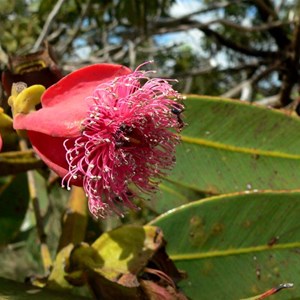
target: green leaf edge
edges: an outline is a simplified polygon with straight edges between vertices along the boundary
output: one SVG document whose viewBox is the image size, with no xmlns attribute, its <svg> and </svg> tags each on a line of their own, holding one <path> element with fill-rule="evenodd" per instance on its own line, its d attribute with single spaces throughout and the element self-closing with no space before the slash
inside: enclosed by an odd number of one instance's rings
<svg viewBox="0 0 300 300">
<path fill-rule="evenodd" d="M 169 257 L 174 261 L 201 259 L 214 257 L 218 257 L 236 255 L 250 253 L 254 253 L 266 251 L 272 251 L 278 249 L 291 249 L 300 247 L 300 241 L 298 242 L 289 243 L 281 244 L 276 244 L 271 247 L 268 245 L 264 245 L 244 248 L 238 249 L 230 249 L 226 250 L 214 251 L 207 252 L 194 254 L 169 254 Z M 262 193 L 273 193 L 275 194 L 300 192 L 300 189 L 295 189 L 293 190 L 270 190 L 250 191 L 230 193 L 220 195 L 198 200 L 178 207 L 170 210 L 156 218 L 147 224 L 153 226 L 160 226 L 155 223 L 162 219 L 169 217 L 174 214 L 181 210 L 187 209 L 192 207 L 202 205 L 214 201 L 221 201 L 223 198 L 234 197 L 241 195 L 253 194 Z"/>
</svg>

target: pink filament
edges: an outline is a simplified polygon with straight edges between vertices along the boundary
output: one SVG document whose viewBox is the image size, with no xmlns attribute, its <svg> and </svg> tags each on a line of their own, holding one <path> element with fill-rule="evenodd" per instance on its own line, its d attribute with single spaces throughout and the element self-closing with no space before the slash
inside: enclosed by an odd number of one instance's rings
<svg viewBox="0 0 300 300">
<path fill-rule="evenodd" d="M 175 146 L 179 141 L 178 132 L 180 128 L 177 115 L 171 112 L 173 107 L 183 110 L 183 106 L 176 101 L 182 97 L 174 90 L 167 80 L 156 78 L 151 79 L 147 76 L 150 71 L 146 72 L 137 70 L 130 74 L 118 77 L 111 81 L 98 85 L 91 97 L 94 104 L 90 106 L 87 117 L 82 123 L 82 135 L 76 139 L 69 139 L 65 141 L 64 146 L 66 150 L 66 158 L 69 165 L 69 173 L 62 179 L 69 189 L 73 179 L 82 178 L 85 191 L 89 200 L 89 209 L 95 218 L 104 217 L 112 210 L 122 216 L 120 207 L 124 206 L 136 208 L 131 199 L 139 193 L 150 193 L 156 190 L 161 176 L 174 165 L 175 157 Z"/>
</svg>

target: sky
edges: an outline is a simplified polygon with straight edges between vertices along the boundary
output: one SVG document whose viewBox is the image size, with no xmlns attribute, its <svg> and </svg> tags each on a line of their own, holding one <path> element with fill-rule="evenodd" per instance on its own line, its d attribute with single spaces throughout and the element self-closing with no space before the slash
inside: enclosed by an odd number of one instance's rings
<svg viewBox="0 0 300 300">
<path fill-rule="evenodd" d="M 192 30 L 161 35 L 155 37 L 156 43 L 163 45 L 171 45 L 175 42 L 183 42 L 189 45 L 195 52 L 200 51 L 200 40 L 203 34 L 200 30 L 196 29 L 192 29 Z M 175 4 L 172 5 L 169 12 L 171 17 L 177 18 L 181 17 L 201 8 L 201 1 L 191 0 L 177 0 Z"/>
<path fill-rule="evenodd" d="M 206 55 L 202 50 L 201 44 L 201 40 L 205 35 L 198 29 L 191 29 L 191 30 L 161 35 L 156 37 L 156 42 L 161 45 L 171 45 L 175 43 L 183 43 L 187 45 L 191 48 L 194 53 L 204 56 Z M 177 18 L 184 16 L 201 9 L 201 8 L 205 8 L 205 3 L 203 6 L 203 1 L 195 0 L 177 0 L 175 4 L 172 5 L 169 12 L 171 17 Z M 212 13 L 204 13 L 194 18 L 200 22 L 204 23 L 210 21 L 216 17 L 216 12 Z M 221 65 L 225 65 L 224 55 L 219 55 L 219 57 L 215 57 L 209 60 L 212 66 Z M 219 17 L 221 17 L 221 10 L 217 11 Z"/>
</svg>

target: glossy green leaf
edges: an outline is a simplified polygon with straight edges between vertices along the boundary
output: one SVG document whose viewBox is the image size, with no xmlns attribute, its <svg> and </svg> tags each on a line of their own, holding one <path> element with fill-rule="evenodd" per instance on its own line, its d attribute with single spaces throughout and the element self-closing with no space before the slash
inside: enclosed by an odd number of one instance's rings
<svg viewBox="0 0 300 300">
<path fill-rule="evenodd" d="M 59 292 L 51 291 L 31 286 L 21 283 L 6 279 L 0 277 L 0 299 L 11 300 L 69 300 L 79 300 L 90 299 L 84 297 L 76 296 Z"/>
<path fill-rule="evenodd" d="M 27 178 L 25 174 L 18 174 L 20 175 L 2 178 L 1 182 L 0 191 L 0 244 L 4 244 L 12 241 L 18 232 L 21 225 L 25 216 L 27 210 L 29 199 L 29 194 L 27 182 Z"/>
<path fill-rule="evenodd" d="M 163 213 L 173 208 L 181 205 L 186 204 L 194 200 L 198 200 L 204 196 L 202 193 L 189 188 L 183 187 L 185 186 L 175 184 L 166 180 L 159 186 L 159 192 L 151 198 L 150 202 L 145 203 L 150 206 L 152 210 L 158 214 Z"/>
<path fill-rule="evenodd" d="M 215 299 L 241 299 L 260 294 L 273 287 L 285 282 L 295 283 L 295 287 L 278 294 L 274 299 L 284 299 L 288 300 L 300 298 L 300 286 L 298 285 L 300 269 L 300 192 L 296 191 L 289 192 L 269 192 L 234 194 L 208 198 L 172 210 L 153 221 L 151 225 L 159 226 L 163 230 L 167 245 L 167 252 L 178 268 L 188 273 L 188 279 L 182 281 L 181 286 L 184 293 L 192 299 L 210 300 Z"/>
<path fill-rule="evenodd" d="M 182 132 L 182 142 L 177 151 L 177 163 L 169 179 L 179 186 L 183 186 L 210 194 L 218 194 L 239 191 L 269 189 L 279 190 L 284 189 L 296 189 L 300 187 L 300 118 L 289 116 L 279 111 L 248 104 L 241 101 L 200 96 L 188 96 L 186 102 L 185 121 L 189 124 Z"/>
</svg>

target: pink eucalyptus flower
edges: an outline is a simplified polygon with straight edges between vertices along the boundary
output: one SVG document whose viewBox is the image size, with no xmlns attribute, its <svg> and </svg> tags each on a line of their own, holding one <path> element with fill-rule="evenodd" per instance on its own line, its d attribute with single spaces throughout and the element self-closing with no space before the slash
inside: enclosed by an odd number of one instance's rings
<svg viewBox="0 0 300 300">
<path fill-rule="evenodd" d="M 0 136 L 0 150 L 1 152 L 2 148 L 3 143 L 1 135 Z"/>
<path fill-rule="evenodd" d="M 175 145 L 179 142 L 178 133 L 182 126 L 180 115 L 184 107 L 176 101 L 181 97 L 171 86 L 167 80 L 148 77 L 151 72 L 142 71 L 138 69 L 133 72 L 124 66 L 107 64 L 98 64 L 83 68 L 70 74 L 54 85 L 47 89 L 42 98 L 42 109 L 28 114 L 18 114 L 15 118 L 14 123 L 15 129 L 28 129 L 28 135 L 36 152 L 49 166 L 63 178 L 62 183 L 69 188 L 72 184 L 82 186 L 87 194 L 90 211 L 94 217 L 105 217 L 110 210 L 121 214 L 120 208 L 124 206 L 135 207 L 131 200 L 140 192 L 145 193 L 156 191 L 160 176 L 174 164 Z"/>
</svg>

